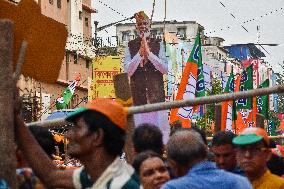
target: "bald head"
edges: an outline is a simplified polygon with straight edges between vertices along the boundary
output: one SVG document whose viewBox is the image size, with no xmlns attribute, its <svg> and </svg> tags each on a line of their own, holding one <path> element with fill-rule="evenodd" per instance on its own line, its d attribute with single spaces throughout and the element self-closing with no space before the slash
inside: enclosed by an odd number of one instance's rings
<svg viewBox="0 0 284 189">
<path fill-rule="evenodd" d="M 205 145 L 199 133 L 196 132 L 192 130 L 181 130 L 176 132 L 170 137 L 170 138 L 167 145 L 167 150 L 168 156 L 169 158 L 177 163 L 182 166 L 193 166 L 194 162 L 196 162 L 196 160 L 203 160 L 206 158 L 207 154 L 207 150 Z"/>
</svg>

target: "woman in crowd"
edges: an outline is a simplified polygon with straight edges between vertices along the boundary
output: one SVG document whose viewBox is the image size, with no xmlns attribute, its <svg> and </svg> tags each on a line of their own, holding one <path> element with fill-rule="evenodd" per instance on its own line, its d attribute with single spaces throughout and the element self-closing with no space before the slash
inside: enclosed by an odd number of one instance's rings
<svg viewBox="0 0 284 189">
<path fill-rule="evenodd" d="M 146 152 L 142 152 L 136 156 L 133 162 L 133 166 L 135 170 L 139 175 L 141 184 L 143 187 L 143 189 L 159 189 L 163 184 L 167 182 L 170 178 L 168 171 L 165 164 L 164 163 L 162 157 L 156 153 L 152 151 L 144 151 Z"/>
</svg>

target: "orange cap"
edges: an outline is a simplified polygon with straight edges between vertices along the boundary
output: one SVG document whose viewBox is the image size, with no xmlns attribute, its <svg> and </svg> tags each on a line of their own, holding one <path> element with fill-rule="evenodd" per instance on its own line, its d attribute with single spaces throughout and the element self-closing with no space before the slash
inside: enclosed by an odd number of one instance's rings
<svg viewBox="0 0 284 189">
<path fill-rule="evenodd" d="M 237 145 L 243 145 L 252 144 L 258 142 L 262 140 L 268 145 L 269 145 L 269 138 L 267 133 L 266 130 L 263 129 L 258 127 L 252 127 L 248 128 L 245 128 L 241 133 L 241 134 L 233 139 L 233 143 Z"/>
<path fill-rule="evenodd" d="M 85 107 L 86 108 L 80 108 L 74 112 L 68 115 L 66 118 L 67 121 L 73 121 L 76 117 L 89 110 L 92 110 L 100 113 L 107 117 L 110 120 L 116 125 L 122 129 L 124 130 L 126 129 L 127 121 L 127 112 L 125 108 L 120 104 L 113 100 L 104 98 L 100 98 L 102 99 L 96 99 L 87 103 Z"/>
<path fill-rule="evenodd" d="M 139 12 L 134 15 L 136 20 L 136 21 L 149 20 L 149 18 L 145 13 L 144 11 L 141 11 Z"/>
</svg>

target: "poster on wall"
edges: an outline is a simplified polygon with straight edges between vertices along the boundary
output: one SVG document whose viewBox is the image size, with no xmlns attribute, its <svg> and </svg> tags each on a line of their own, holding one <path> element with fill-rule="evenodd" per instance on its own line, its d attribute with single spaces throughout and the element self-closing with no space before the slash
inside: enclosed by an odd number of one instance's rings
<svg viewBox="0 0 284 189">
<path fill-rule="evenodd" d="M 96 98 L 115 98 L 114 85 L 113 80 L 113 76 L 118 74 L 121 73 L 121 58 L 118 56 L 105 56 L 103 57 L 98 57 L 93 60 L 93 79 L 89 78 L 89 85 L 88 100 L 92 100 Z"/>
</svg>

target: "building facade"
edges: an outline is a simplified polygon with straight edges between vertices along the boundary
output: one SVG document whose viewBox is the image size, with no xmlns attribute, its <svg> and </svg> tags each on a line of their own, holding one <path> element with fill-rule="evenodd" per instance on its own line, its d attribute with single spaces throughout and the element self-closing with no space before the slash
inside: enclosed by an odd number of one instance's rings
<svg viewBox="0 0 284 189">
<path fill-rule="evenodd" d="M 155 38 L 158 38 L 163 39 L 163 35 L 169 33 L 169 34 L 173 34 L 175 35 L 180 39 L 188 41 L 194 41 L 195 38 L 198 30 L 201 31 L 201 36 L 204 36 L 203 30 L 204 30 L 203 26 L 202 26 L 194 21 L 189 21 L 177 22 L 175 19 L 174 21 L 158 22 L 153 22 L 151 25 L 151 36 Z M 118 38 L 118 45 L 120 46 L 124 46 L 128 43 L 127 42 L 137 37 L 138 36 L 135 28 L 135 24 L 133 23 L 127 23 L 123 24 L 117 24 L 116 27 L 116 34 Z"/>
<path fill-rule="evenodd" d="M 95 56 L 95 49 L 92 44 L 91 15 L 97 11 L 91 7 L 91 0 L 37 0 L 38 3 L 41 9 L 42 14 L 55 20 L 65 25 L 68 32 L 68 37 L 65 49 L 65 55 L 63 60 L 62 60 L 60 72 L 56 83 L 52 84 L 37 81 L 31 78 L 26 78 L 22 76 L 18 84 L 20 89 L 20 95 L 23 96 L 24 102 L 24 114 L 27 122 L 39 120 L 44 120 L 50 113 L 56 109 L 55 102 L 58 96 L 66 89 L 70 82 L 74 80 L 79 73 L 81 75 L 81 79 L 76 89 L 72 100 L 68 107 L 69 108 L 74 108 L 82 106 L 87 102 L 88 90 L 88 77 L 92 77 L 92 60 Z"/>
</svg>

